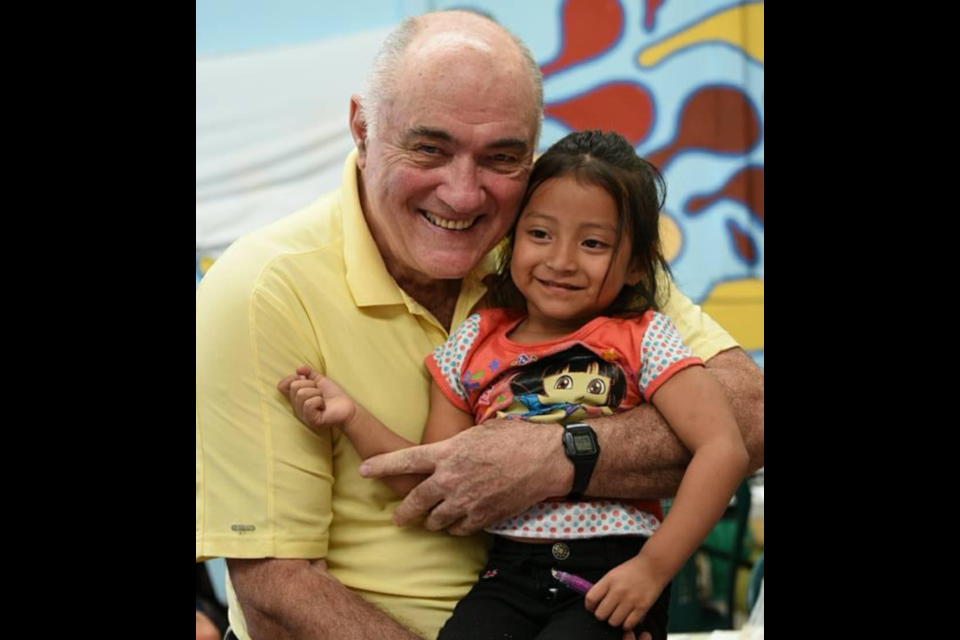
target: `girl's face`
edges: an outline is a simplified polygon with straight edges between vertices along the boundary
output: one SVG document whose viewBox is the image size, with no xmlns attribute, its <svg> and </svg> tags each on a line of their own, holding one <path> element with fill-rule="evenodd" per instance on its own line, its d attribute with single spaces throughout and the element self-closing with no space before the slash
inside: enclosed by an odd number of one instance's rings
<svg viewBox="0 0 960 640">
<path fill-rule="evenodd" d="M 618 211 L 614 200 L 602 187 L 589 184 L 580 184 L 573 176 L 549 179 L 538 187 L 522 212 L 517 226 L 511 265 L 511 275 L 515 284 L 526 299 L 530 324 L 534 327 L 559 333 L 570 333 L 601 313 L 614 301 L 624 285 L 638 282 L 641 274 L 630 266 L 631 242 L 625 237 L 614 256 L 617 229 Z"/>
</svg>

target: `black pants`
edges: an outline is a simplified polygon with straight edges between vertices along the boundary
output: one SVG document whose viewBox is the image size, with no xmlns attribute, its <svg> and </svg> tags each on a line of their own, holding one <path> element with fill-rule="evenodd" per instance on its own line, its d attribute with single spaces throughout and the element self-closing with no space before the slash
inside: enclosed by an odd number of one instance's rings
<svg viewBox="0 0 960 640">
<path fill-rule="evenodd" d="M 493 549 L 476 585 L 456 607 L 452 617 L 441 630 L 437 640 L 481 640 L 502 639 L 523 640 L 583 640 L 600 639 L 621 640 L 623 631 L 597 619 L 584 605 L 584 596 L 566 588 L 551 576 L 551 568 L 573 573 L 595 584 L 610 570 L 637 555 L 647 538 L 622 536 L 566 542 L 570 555 L 562 560 L 555 557 L 551 544 L 526 544 L 495 536 Z M 654 640 L 665 640 L 670 589 L 669 585 L 634 632 L 650 631 Z"/>
</svg>

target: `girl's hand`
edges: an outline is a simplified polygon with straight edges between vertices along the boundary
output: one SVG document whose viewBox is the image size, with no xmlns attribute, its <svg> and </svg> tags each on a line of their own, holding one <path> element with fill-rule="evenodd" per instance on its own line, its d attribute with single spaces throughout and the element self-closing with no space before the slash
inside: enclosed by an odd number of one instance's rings
<svg viewBox="0 0 960 640">
<path fill-rule="evenodd" d="M 346 426 L 357 415 L 357 405 L 349 395 L 336 383 L 306 366 L 296 368 L 296 374 L 284 378 L 278 385 L 278 390 L 287 396 L 298 418 L 310 428 L 334 425 Z"/>
<path fill-rule="evenodd" d="M 612 626 L 631 630 L 640 623 L 657 600 L 669 580 L 664 581 L 656 572 L 648 559 L 641 554 L 607 573 L 585 596 L 585 607 L 594 613 L 598 620 L 606 621 Z"/>
</svg>

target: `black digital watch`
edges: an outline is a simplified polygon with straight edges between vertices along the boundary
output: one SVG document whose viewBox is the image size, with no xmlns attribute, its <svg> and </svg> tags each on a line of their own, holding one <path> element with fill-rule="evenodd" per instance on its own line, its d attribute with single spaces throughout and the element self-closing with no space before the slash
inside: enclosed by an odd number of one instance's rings
<svg viewBox="0 0 960 640">
<path fill-rule="evenodd" d="M 574 465 L 574 480 L 572 489 L 567 497 L 572 500 L 579 500 L 587 488 L 600 453 L 600 447 L 595 433 L 591 427 L 585 423 L 579 422 L 565 425 L 563 436 L 564 451 Z"/>
</svg>

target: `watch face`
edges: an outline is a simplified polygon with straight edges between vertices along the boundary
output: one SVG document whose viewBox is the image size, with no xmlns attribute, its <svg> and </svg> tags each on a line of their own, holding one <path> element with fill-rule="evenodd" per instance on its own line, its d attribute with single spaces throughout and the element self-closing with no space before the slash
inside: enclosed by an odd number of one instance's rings
<svg viewBox="0 0 960 640">
<path fill-rule="evenodd" d="M 588 454 L 595 453 L 595 449 L 593 444 L 593 440 L 589 434 L 575 434 L 573 437 L 573 442 L 575 450 L 577 454 Z"/>
</svg>

